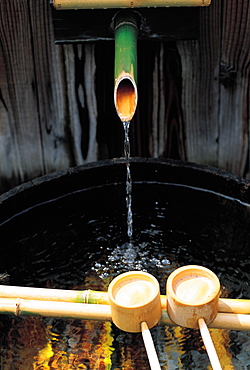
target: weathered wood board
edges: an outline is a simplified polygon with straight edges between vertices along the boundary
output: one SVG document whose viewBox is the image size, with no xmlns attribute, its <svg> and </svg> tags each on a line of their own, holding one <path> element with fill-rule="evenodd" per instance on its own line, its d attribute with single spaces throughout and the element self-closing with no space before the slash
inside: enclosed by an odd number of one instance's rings
<svg viewBox="0 0 250 370">
<path fill-rule="evenodd" d="M 113 103 L 113 70 L 114 46 L 112 41 L 104 41 L 70 44 L 55 44 L 50 4 L 48 0 L 0 0 L 0 192 L 43 174 L 96 160 L 123 156 L 123 129 L 116 115 Z M 131 152 L 133 156 L 171 157 L 215 166 L 250 179 L 249 136 L 250 95 L 249 91 L 250 45 L 250 4 L 248 0 L 214 0 L 209 7 L 200 9 L 200 36 L 198 40 L 156 41 L 139 40 L 138 45 L 138 77 L 139 102 L 137 111 L 131 127 Z"/>
</svg>

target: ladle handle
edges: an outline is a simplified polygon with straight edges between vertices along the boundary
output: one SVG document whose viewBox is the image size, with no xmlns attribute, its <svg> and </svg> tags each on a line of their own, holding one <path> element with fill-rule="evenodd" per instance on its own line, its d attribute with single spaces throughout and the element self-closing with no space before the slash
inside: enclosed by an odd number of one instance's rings
<svg viewBox="0 0 250 370">
<path fill-rule="evenodd" d="M 150 331 L 146 322 L 142 322 L 141 325 L 142 335 L 144 342 L 151 369 L 152 370 L 161 370 L 161 369 L 158 358 L 155 348 L 154 344 Z"/>
<path fill-rule="evenodd" d="M 205 321 L 202 317 L 198 321 L 200 332 L 204 343 L 206 348 L 207 353 L 211 363 L 213 370 L 222 370 L 222 368 L 216 351 L 209 331 Z"/>
</svg>

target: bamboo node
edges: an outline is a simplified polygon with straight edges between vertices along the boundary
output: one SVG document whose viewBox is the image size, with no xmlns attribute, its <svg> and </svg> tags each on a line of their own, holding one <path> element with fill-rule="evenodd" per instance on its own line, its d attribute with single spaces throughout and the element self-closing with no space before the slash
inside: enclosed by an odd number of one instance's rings
<svg viewBox="0 0 250 370">
<path fill-rule="evenodd" d="M 88 303 L 89 297 L 90 289 L 86 290 L 84 290 L 83 293 L 84 293 L 83 296 L 83 302 L 84 304 Z"/>
<path fill-rule="evenodd" d="M 18 316 L 22 315 L 21 314 L 21 302 L 19 298 L 17 298 L 16 303 L 15 315 Z"/>
</svg>

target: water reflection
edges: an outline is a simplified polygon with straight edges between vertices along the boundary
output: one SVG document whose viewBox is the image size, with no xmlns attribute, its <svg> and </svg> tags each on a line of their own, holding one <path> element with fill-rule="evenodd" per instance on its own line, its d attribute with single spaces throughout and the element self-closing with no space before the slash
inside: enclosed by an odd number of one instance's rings
<svg viewBox="0 0 250 370">
<path fill-rule="evenodd" d="M 54 369 L 61 369 L 65 370 L 74 369 L 111 369 L 112 363 L 111 357 L 114 350 L 112 346 L 113 341 L 112 330 L 112 324 L 109 322 L 103 322 L 72 320 L 46 319 L 30 317 L 13 319 L 10 324 L 9 329 L 2 338 L 6 342 L 1 344 L 1 370 L 27 370 L 31 369 L 36 370 L 41 369 L 45 370 Z"/>
<path fill-rule="evenodd" d="M 12 370 L 36 370 L 41 369 L 45 370 L 98 369 L 106 370 L 115 369 L 150 369 L 140 333 L 136 334 L 127 333 L 119 330 L 109 322 L 103 322 L 72 320 L 47 319 L 27 317 L 23 319 L 15 319 L 12 323 L 14 330 L 10 328 L 7 337 L 7 344 L 1 350 L 1 369 Z M 211 369 L 210 364 L 199 331 L 178 327 L 156 327 L 151 330 L 162 369 Z M 246 360 L 249 350 L 249 334 L 212 329 L 211 334 L 223 368 L 228 370 L 235 369 Z"/>
</svg>

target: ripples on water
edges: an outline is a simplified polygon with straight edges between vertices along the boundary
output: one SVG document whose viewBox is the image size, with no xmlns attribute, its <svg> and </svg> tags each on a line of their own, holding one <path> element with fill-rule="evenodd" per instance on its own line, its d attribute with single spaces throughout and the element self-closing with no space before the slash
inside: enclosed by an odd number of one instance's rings
<svg viewBox="0 0 250 370">
<path fill-rule="evenodd" d="M 10 285 L 40 286 L 53 288 L 106 290 L 113 277 L 123 272 L 131 270 L 140 270 L 147 271 L 157 277 L 164 295 L 167 276 L 177 267 L 187 264 L 200 264 L 212 269 L 218 276 L 222 284 L 223 296 L 238 298 L 249 298 L 250 294 L 249 223 L 249 208 L 234 201 L 195 189 L 153 184 L 144 185 L 144 192 L 140 191 L 140 184 L 134 184 L 133 190 L 136 194 L 133 199 L 134 232 L 132 239 L 127 240 L 126 227 L 126 205 L 118 207 L 110 202 L 116 193 L 123 199 L 123 186 L 110 188 L 104 204 L 103 195 L 98 198 L 100 205 L 100 213 L 92 209 L 97 194 L 92 190 L 92 195 L 86 191 L 81 195 L 67 197 L 57 205 L 57 223 L 53 215 L 52 205 L 48 205 L 47 214 L 52 216 L 31 233 L 28 226 L 21 240 L 11 240 L 7 249 L 2 251 L 2 265 L 10 276 Z M 133 369 L 148 370 L 149 366 L 141 335 L 122 332 L 109 322 L 70 320 L 51 318 L 0 316 L 0 370 L 77 369 Z M 159 357 L 162 369 L 211 369 L 204 346 L 198 331 L 177 327 L 172 328 L 159 326 L 151 330 Z M 212 329 L 211 333 L 222 364 L 223 369 L 248 369 L 250 365 L 250 340 L 248 332 L 242 332 Z M 27 223 L 41 214 L 38 208 L 25 216 Z M 11 229 L 18 228 L 18 220 L 12 220 Z M 79 209 L 79 204 L 85 204 L 85 211 Z M 65 221 L 65 212 L 69 215 Z M 12 258 L 16 255 L 16 263 Z M 60 218 L 63 212 L 64 218 Z"/>
</svg>

